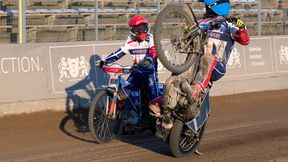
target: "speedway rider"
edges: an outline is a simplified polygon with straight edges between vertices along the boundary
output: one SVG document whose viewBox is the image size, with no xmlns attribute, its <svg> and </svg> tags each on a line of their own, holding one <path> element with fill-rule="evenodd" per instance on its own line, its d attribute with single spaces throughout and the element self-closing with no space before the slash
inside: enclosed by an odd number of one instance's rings
<svg viewBox="0 0 288 162">
<path fill-rule="evenodd" d="M 198 21 L 200 27 L 202 31 L 213 30 L 210 34 L 207 42 L 204 46 L 200 62 L 200 69 L 192 85 L 189 85 L 188 82 L 183 82 L 182 89 L 184 92 L 191 95 L 194 102 L 198 100 L 200 92 L 204 91 L 207 87 L 210 81 L 216 81 L 223 77 L 226 71 L 226 65 L 234 45 L 235 41 L 243 45 L 249 45 L 250 39 L 246 27 L 245 23 L 240 19 L 238 19 L 233 23 L 227 21 L 223 21 L 229 13 L 230 7 L 230 0 L 202 0 L 199 2 L 204 2 L 206 9 L 203 19 Z M 173 123 L 168 114 L 164 113 L 164 121 L 161 125 L 165 128 L 168 129 L 172 128 Z M 189 109 L 194 109 L 191 105 Z"/>
<path fill-rule="evenodd" d="M 108 64 L 116 61 L 125 55 L 129 53 L 133 60 L 133 64 L 137 64 L 141 72 L 133 71 L 130 75 L 127 80 L 133 85 L 137 87 L 141 84 L 145 86 L 145 90 L 148 90 L 150 99 L 150 103 L 149 108 L 154 116 L 160 116 L 161 112 L 158 105 L 161 101 L 159 94 L 158 88 L 157 67 L 158 63 L 157 62 L 158 57 L 154 45 L 153 35 L 148 32 L 148 20 L 143 16 L 139 15 L 135 15 L 130 19 L 129 24 L 130 33 L 124 45 L 116 51 L 108 55 L 100 61 L 100 66 L 101 68 L 104 64 Z"/>
</svg>

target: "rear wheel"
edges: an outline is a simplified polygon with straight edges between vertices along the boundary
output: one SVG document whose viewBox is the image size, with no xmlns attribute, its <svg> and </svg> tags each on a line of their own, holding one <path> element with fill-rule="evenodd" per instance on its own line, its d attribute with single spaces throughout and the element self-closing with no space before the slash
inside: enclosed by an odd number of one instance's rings
<svg viewBox="0 0 288 162">
<path fill-rule="evenodd" d="M 192 15 L 188 13 L 185 7 L 181 5 L 172 5 L 163 9 L 158 15 L 155 22 L 154 29 L 154 42 L 155 46 L 159 59 L 165 68 L 174 73 L 177 74 L 181 73 L 189 69 L 193 62 L 193 58 L 198 51 L 199 53 L 200 47 L 200 35 L 198 32 L 198 27 Z"/>
<path fill-rule="evenodd" d="M 89 128 L 93 138 L 95 139 L 97 143 L 107 143 L 111 141 L 115 136 L 113 130 L 117 120 L 110 117 L 106 114 L 106 110 L 109 104 L 112 100 L 113 96 L 105 91 L 105 90 L 99 92 L 93 100 L 90 107 L 89 114 L 88 123 L 89 121 Z"/>
<path fill-rule="evenodd" d="M 200 142 L 204 133 L 206 122 L 205 123 L 198 131 L 198 135 L 195 135 L 181 120 L 177 119 L 176 119 L 174 123 L 171 131 L 170 140 L 170 147 L 172 154 L 176 157 L 182 157 L 191 155 L 196 149 Z"/>
</svg>

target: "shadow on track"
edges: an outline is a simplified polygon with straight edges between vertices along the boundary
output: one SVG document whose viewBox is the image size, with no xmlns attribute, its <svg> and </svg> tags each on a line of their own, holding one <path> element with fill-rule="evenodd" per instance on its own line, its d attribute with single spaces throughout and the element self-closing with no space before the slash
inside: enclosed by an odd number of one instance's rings
<svg viewBox="0 0 288 162">
<path fill-rule="evenodd" d="M 86 109 L 79 109 L 78 112 L 73 111 L 75 112 L 69 114 L 63 118 L 60 124 L 59 129 L 64 133 L 69 136 L 74 138 L 80 140 L 87 142 L 94 142 L 92 139 L 90 135 L 88 126 L 87 121 L 87 117 L 88 111 L 87 113 Z"/>
<path fill-rule="evenodd" d="M 150 130 L 147 130 L 143 132 L 138 134 L 128 135 L 118 135 L 116 139 L 127 144 L 136 146 L 143 149 L 153 152 L 163 155 L 168 156 L 172 156 L 171 152 L 170 151 L 169 145 L 163 141 L 163 139 L 158 137 L 151 132 Z"/>
</svg>

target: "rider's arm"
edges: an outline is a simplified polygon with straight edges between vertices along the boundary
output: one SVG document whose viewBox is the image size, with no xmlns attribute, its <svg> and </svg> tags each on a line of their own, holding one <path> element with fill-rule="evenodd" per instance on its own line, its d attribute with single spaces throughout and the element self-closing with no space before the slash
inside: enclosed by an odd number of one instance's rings
<svg viewBox="0 0 288 162">
<path fill-rule="evenodd" d="M 149 51 L 150 51 L 148 56 L 152 58 L 154 62 L 155 61 L 156 61 L 158 57 L 157 52 L 156 54 L 156 50 L 154 44 L 153 35 L 151 35 L 151 37 L 149 41 Z"/>
<path fill-rule="evenodd" d="M 127 39 L 124 45 L 116 51 L 104 57 L 102 60 L 107 64 L 114 62 L 118 60 L 128 53 L 129 51 L 128 47 L 129 39 Z"/>
<path fill-rule="evenodd" d="M 229 24 L 230 28 L 230 32 L 232 36 L 232 39 L 241 44 L 242 45 L 248 45 L 250 42 L 250 37 L 247 30 L 246 31 L 246 27 L 241 29 L 237 27 L 232 24 Z"/>
<path fill-rule="evenodd" d="M 202 32 L 206 32 L 211 26 L 211 22 L 215 19 L 211 18 L 204 18 L 206 19 L 201 19 L 198 21 L 199 25 L 199 29 L 200 28 Z"/>
<path fill-rule="evenodd" d="M 118 50 L 108 55 L 104 58 L 102 60 L 106 63 L 108 64 L 114 62 L 118 60 L 126 54 L 122 49 L 123 48 L 119 48 Z"/>
<path fill-rule="evenodd" d="M 243 29 L 240 29 L 236 31 L 232 36 L 233 39 L 237 42 L 243 45 L 248 45 L 250 42 L 250 38 L 248 33 L 247 30 Z"/>
</svg>

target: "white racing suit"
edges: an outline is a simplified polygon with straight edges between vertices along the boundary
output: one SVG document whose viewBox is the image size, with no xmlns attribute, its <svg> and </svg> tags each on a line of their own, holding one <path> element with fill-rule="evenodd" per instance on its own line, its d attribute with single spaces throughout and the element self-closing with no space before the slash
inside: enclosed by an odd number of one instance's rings
<svg viewBox="0 0 288 162">
<path fill-rule="evenodd" d="M 157 72 L 157 64 L 158 66 L 157 60 L 158 58 L 154 45 L 153 35 L 148 33 L 146 40 L 140 42 L 135 39 L 134 40 L 132 35 L 128 35 L 128 37 L 124 45 L 116 51 L 106 56 L 103 60 L 106 63 L 111 63 L 116 61 L 125 55 L 129 53 L 132 58 L 133 62 L 133 64 L 138 64 L 140 73 L 135 71 L 132 72 L 128 78 L 128 80 L 132 85 L 138 87 L 138 89 L 140 85 L 144 85 L 145 88 L 149 93 L 150 100 L 152 104 L 160 103 L 161 99 L 159 95 L 158 83 Z M 153 65 L 148 67 L 141 67 L 141 63 L 148 57 L 152 58 Z"/>
</svg>

